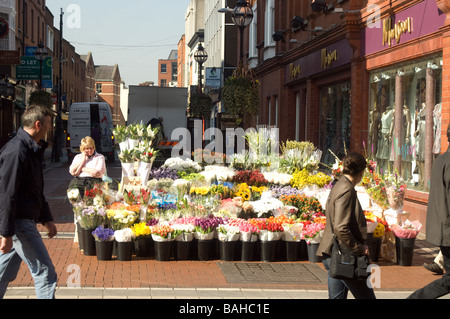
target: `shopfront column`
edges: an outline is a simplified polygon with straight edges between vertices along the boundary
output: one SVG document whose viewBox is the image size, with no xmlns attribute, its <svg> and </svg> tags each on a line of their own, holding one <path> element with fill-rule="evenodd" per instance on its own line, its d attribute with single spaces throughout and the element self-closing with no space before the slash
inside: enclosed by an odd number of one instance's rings
<svg viewBox="0 0 450 319">
<path fill-rule="evenodd" d="M 434 136 L 433 135 L 433 112 L 436 101 L 435 99 L 436 85 L 435 71 L 431 68 L 427 68 L 426 77 L 426 113 L 425 118 L 426 122 L 425 127 L 426 132 L 425 135 L 425 156 L 424 179 L 424 184 L 425 190 L 429 191 L 429 185 L 431 174 L 431 169 L 433 160 L 433 156 L 432 149 Z"/>
<path fill-rule="evenodd" d="M 392 145 L 391 152 L 393 152 L 394 158 L 394 170 L 400 174 L 401 174 L 402 152 L 401 153 L 402 143 L 401 138 L 402 122 L 403 114 L 402 116 L 403 100 L 403 83 L 401 75 L 396 74 L 395 79 L 395 98 L 394 121 L 394 135 L 392 141 Z"/>
</svg>

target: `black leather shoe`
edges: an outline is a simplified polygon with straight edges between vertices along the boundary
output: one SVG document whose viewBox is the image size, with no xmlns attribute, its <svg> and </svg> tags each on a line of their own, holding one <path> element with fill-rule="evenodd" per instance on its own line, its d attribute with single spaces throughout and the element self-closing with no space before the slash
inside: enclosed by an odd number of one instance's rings
<svg viewBox="0 0 450 319">
<path fill-rule="evenodd" d="M 443 275 L 443 271 L 439 266 L 439 265 L 434 262 L 430 264 L 424 263 L 423 267 L 428 270 L 439 275 Z"/>
</svg>

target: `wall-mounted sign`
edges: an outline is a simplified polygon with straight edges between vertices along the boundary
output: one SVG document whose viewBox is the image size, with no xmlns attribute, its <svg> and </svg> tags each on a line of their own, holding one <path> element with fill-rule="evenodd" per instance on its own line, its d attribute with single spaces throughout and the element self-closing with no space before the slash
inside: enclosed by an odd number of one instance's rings
<svg viewBox="0 0 450 319">
<path fill-rule="evenodd" d="M 400 43 L 401 36 L 405 33 L 411 33 L 413 28 L 412 29 L 412 24 L 413 18 L 409 17 L 405 20 L 399 21 L 392 26 L 392 20 L 393 19 L 389 18 L 383 21 L 383 45 L 387 45 L 392 46 L 392 40 L 396 39 L 396 44 Z"/>
<path fill-rule="evenodd" d="M 353 55 L 353 51 L 347 39 L 343 39 L 328 45 L 323 49 L 315 51 L 300 58 L 286 65 L 284 69 L 285 75 L 285 83 L 287 83 L 306 78 L 310 76 L 315 75 L 326 70 L 342 67 L 350 63 Z"/>
<path fill-rule="evenodd" d="M 289 69 L 289 74 L 290 80 L 293 80 L 297 78 L 297 76 L 301 74 L 301 65 L 296 64 L 292 63 L 289 65 L 290 71 Z"/>
<path fill-rule="evenodd" d="M 329 51 L 328 52 L 326 48 L 321 50 L 321 67 L 324 69 L 329 68 L 331 65 L 333 61 L 337 61 L 338 59 L 338 55 L 337 50 Z"/>
<path fill-rule="evenodd" d="M 374 22 L 380 22 L 378 27 L 367 27 L 361 31 L 361 55 L 366 56 L 407 42 L 413 40 L 420 38 L 438 31 L 445 24 L 446 15 L 438 8 L 436 0 L 423 0 L 415 5 L 397 13 L 384 20 Z"/>
</svg>

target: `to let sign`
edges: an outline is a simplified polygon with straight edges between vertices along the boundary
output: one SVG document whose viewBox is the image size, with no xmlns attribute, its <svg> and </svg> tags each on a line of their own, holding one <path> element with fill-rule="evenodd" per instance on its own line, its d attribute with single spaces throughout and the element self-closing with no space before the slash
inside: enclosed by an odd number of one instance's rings
<svg viewBox="0 0 450 319">
<path fill-rule="evenodd" d="M 40 64 L 38 60 L 34 57 L 30 56 L 22 56 L 21 58 L 20 65 L 16 65 L 16 78 L 19 80 L 40 80 Z M 52 80 L 52 61 L 51 57 L 47 57 L 42 63 L 42 80 L 44 81 L 48 80 Z"/>
</svg>

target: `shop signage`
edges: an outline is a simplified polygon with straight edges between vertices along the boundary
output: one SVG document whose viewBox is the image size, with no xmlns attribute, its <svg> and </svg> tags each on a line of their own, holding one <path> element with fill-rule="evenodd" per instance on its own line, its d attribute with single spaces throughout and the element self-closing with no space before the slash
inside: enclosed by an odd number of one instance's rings
<svg viewBox="0 0 450 319">
<path fill-rule="evenodd" d="M 17 50 L 14 51 L 10 50 L 0 50 L 0 65 L 16 65 L 20 64 L 20 52 Z"/>
<path fill-rule="evenodd" d="M 342 40 L 329 44 L 325 48 L 315 51 L 296 60 L 286 65 L 284 70 L 285 74 L 285 83 L 287 83 L 309 77 L 310 76 L 315 75 L 323 71 L 343 66 L 349 64 L 353 55 L 353 51 L 349 44 L 347 39 L 342 39 Z"/>
<path fill-rule="evenodd" d="M 290 69 L 289 74 L 290 80 L 293 80 L 297 78 L 297 76 L 301 74 L 301 65 L 296 64 L 292 63 L 289 66 Z"/>
<path fill-rule="evenodd" d="M 329 68 L 331 65 L 333 61 L 337 61 L 338 59 L 338 55 L 337 50 L 331 51 L 327 51 L 327 49 L 326 48 L 321 50 L 321 67 L 324 69 Z"/>
<path fill-rule="evenodd" d="M 392 28 L 392 20 L 393 19 L 389 18 L 383 21 L 383 45 L 388 44 L 390 47 L 392 44 L 392 40 L 395 39 L 397 44 L 400 43 L 401 36 L 405 33 L 412 33 L 412 23 L 413 19 L 409 16 L 406 20 L 395 23 Z"/>
<path fill-rule="evenodd" d="M 396 13 L 388 18 L 380 22 L 379 27 L 367 27 L 361 31 L 361 55 L 366 56 L 383 50 L 392 47 L 423 37 L 438 31 L 445 23 L 446 16 L 437 6 L 436 0 L 424 0 L 415 5 L 404 10 Z"/>
</svg>

